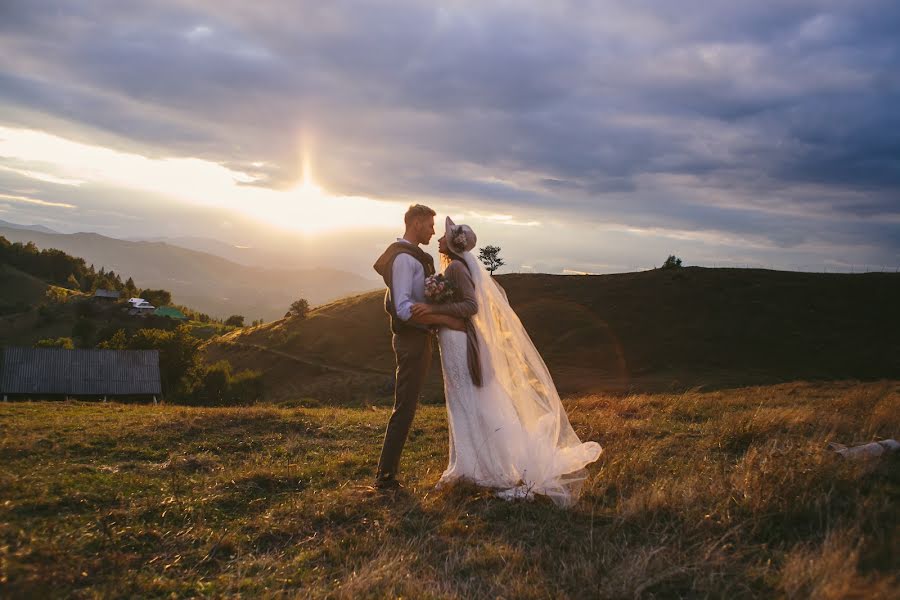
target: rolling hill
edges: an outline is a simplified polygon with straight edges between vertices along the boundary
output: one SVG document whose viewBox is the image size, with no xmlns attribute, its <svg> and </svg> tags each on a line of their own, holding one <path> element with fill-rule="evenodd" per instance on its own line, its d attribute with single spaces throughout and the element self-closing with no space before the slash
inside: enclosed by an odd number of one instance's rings
<svg viewBox="0 0 900 600">
<path fill-rule="evenodd" d="M 40 279 L 6 264 L 0 264 L 0 345 L 20 345 L 31 346 L 39 340 L 47 338 L 69 337 L 78 317 L 73 302 L 56 303 L 52 314 L 41 315 L 34 307 L 43 302 L 49 291 L 56 291 L 57 295 L 87 299 L 88 295 L 52 285 Z"/>
<path fill-rule="evenodd" d="M 50 285 L 38 278 L 6 264 L 0 264 L 0 308 L 0 315 L 12 314 L 26 311 L 43 298 Z"/>
<path fill-rule="evenodd" d="M 893 274 L 827 274 L 690 267 L 614 275 L 582 276 L 516 274 L 497 277 L 545 359 L 562 393 L 731 386 L 801 379 L 882 378 L 900 376 L 900 276 Z M 285 319 L 211 339 L 205 347 L 208 360 L 228 359 L 235 368 L 255 368 L 265 372 L 268 393 L 275 399 L 305 395 L 323 402 L 370 403 L 389 394 L 394 365 L 381 291 L 346 298 L 317 308 L 305 319 Z M 437 355 L 424 398 L 438 402 L 442 396 Z"/>
<path fill-rule="evenodd" d="M 239 264 L 214 255 L 159 242 L 135 242 L 116 239 L 93 233 L 55 234 L 0 226 L 0 234 L 13 242 L 33 241 L 39 248 L 55 248 L 83 258 L 90 264 L 130 275 L 144 287 L 167 289 L 172 292 L 174 301 L 217 317 L 225 318 L 232 314 L 242 314 L 249 321 L 260 317 L 267 320 L 277 319 L 284 314 L 292 301 L 304 296 L 311 304 L 323 303 L 352 293 L 373 289 L 379 283 L 348 272 L 330 269 L 294 269 L 285 264 L 264 268 Z"/>
</svg>

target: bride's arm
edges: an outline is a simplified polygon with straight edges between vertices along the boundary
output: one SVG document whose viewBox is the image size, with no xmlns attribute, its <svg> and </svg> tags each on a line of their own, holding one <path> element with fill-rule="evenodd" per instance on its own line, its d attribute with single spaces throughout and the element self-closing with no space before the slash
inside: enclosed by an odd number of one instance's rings
<svg viewBox="0 0 900 600">
<path fill-rule="evenodd" d="M 462 262 L 455 261 L 447 268 L 445 275 L 460 289 L 462 301 L 440 304 L 432 304 L 418 303 L 413 305 L 412 309 L 413 315 L 447 315 L 461 319 L 467 319 L 478 312 L 478 306 L 475 294 L 474 284 L 466 266 Z"/>
</svg>

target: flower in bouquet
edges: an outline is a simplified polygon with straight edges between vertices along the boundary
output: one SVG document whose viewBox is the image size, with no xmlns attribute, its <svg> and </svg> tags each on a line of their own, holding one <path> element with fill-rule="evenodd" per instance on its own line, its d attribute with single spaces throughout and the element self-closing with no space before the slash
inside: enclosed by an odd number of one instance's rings
<svg viewBox="0 0 900 600">
<path fill-rule="evenodd" d="M 436 274 L 426 278 L 425 283 L 425 296 L 427 301 L 432 304 L 442 304 L 450 301 L 454 296 L 456 289 L 452 282 L 446 278 L 443 274 Z"/>
</svg>

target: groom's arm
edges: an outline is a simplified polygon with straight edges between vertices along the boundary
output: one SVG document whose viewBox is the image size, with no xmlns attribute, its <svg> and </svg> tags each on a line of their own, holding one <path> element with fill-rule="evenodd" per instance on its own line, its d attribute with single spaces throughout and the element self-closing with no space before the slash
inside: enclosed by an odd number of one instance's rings
<svg viewBox="0 0 900 600">
<path fill-rule="evenodd" d="M 417 277 L 424 280 L 424 271 L 420 262 L 408 254 L 403 253 L 395 257 L 392 267 L 392 280 L 391 295 L 395 311 L 399 319 L 411 325 L 419 327 L 426 328 L 420 320 L 413 318 L 412 307 L 415 302 L 413 295 L 413 284 Z"/>
<path fill-rule="evenodd" d="M 466 325 L 464 320 L 447 315 L 433 314 L 426 315 L 414 316 L 410 322 L 413 323 L 419 323 L 427 325 L 436 325 L 446 327 L 460 331 L 466 331 Z"/>
</svg>

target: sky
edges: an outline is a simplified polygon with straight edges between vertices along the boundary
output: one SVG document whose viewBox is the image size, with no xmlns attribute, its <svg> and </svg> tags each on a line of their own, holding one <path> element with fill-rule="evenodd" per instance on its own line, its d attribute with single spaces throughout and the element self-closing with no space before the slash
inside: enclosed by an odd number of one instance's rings
<svg viewBox="0 0 900 600">
<path fill-rule="evenodd" d="M 900 269 L 900 4 L 889 0 L 714 2 L 653 0 L 504 2 L 328 1 L 159 0 L 154 2 L 2 0 L 0 12 L 0 220 L 45 225 L 62 232 L 93 231 L 115 237 L 209 237 L 237 245 L 286 249 L 328 248 L 337 266 L 368 275 L 380 248 L 402 232 L 402 214 L 410 202 L 426 203 L 439 213 L 472 225 L 481 244 L 501 245 L 507 272 L 604 273 L 652 268 L 674 253 L 691 266 L 747 266 L 816 271 Z"/>
</svg>

